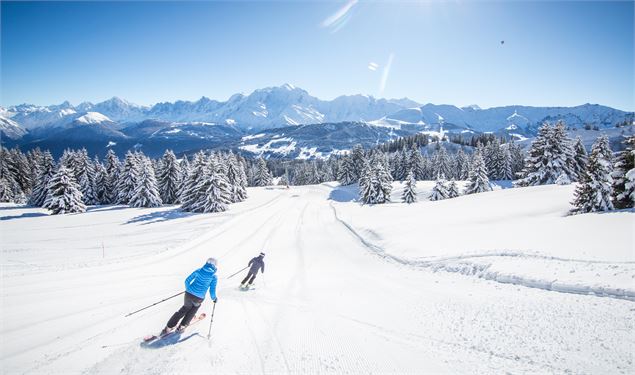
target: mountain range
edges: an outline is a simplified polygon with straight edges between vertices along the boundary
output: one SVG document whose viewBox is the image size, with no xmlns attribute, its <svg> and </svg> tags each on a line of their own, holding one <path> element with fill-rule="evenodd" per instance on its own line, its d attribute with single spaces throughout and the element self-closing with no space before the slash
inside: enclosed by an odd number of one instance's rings
<svg viewBox="0 0 635 375">
<path fill-rule="evenodd" d="M 423 132 L 439 135 L 446 132 L 467 134 L 494 133 L 521 140 L 532 137 L 542 122 L 564 120 L 570 128 L 586 128 L 608 129 L 624 123 L 632 123 L 634 114 L 595 104 L 586 104 L 574 107 L 544 107 L 510 106 L 482 109 L 477 106 L 461 107 L 450 105 L 420 104 L 409 99 L 379 99 L 364 95 L 341 96 L 329 101 L 313 97 L 306 91 L 288 84 L 282 86 L 259 89 L 248 95 L 236 94 L 223 102 L 203 97 L 196 101 L 182 101 L 158 103 L 152 106 L 141 106 L 116 97 L 96 104 L 85 102 L 75 106 L 67 102 L 58 105 L 42 106 L 24 104 L 0 109 L 0 132 L 6 145 L 16 145 L 26 149 L 36 147 L 47 148 L 57 153 L 68 147 L 87 147 L 91 153 L 104 154 L 111 147 L 121 154 L 130 148 L 139 148 L 151 155 L 160 153 L 167 147 L 183 154 L 206 148 L 232 148 L 248 153 L 297 158 L 321 157 L 350 148 L 355 142 L 370 146 L 400 136 Z"/>
</svg>

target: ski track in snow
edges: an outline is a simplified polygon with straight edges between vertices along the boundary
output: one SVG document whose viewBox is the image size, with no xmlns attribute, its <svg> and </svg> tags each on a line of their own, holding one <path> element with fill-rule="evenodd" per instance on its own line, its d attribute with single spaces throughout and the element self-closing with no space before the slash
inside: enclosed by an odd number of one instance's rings
<svg viewBox="0 0 635 375">
<path fill-rule="evenodd" d="M 520 373 L 633 373 L 633 360 L 635 308 L 631 301 L 549 291 L 481 280 L 487 269 L 468 272 L 452 265 L 492 257 L 552 260 L 562 262 L 587 262 L 506 251 L 429 259 L 405 259 L 390 254 L 358 233 L 352 226 L 339 218 L 335 206 L 327 201 L 328 186 L 311 186 L 262 192 L 273 197 L 262 204 L 235 211 L 206 232 L 166 251 L 79 267 L 42 268 L 37 271 L 2 275 L 2 339 L 0 355 L 2 373 L 164 374 L 223 373 L 293 374 L 298 373 Z M 206 338 L 209 320 L 203 321 L 184 333 L 180 342 L 158 348 L 141 348 L 141 336 L 159 330 L 183 300 L 178 297 L 125 319 L 124 314 L 165 297 L 182 286 L 184 277 L 212 254 L 220 259 L 218 300 L 211 341 Z M 249 259 L 263 249 L 266 253 L 266 273 L 257 275 L 256 289 L 245 292 L 236 289 L 245 272 L 227 280 L 227 276 L 244 266 Z M 212 313 L 209 298 L 198 312 Z M 28 314 L 41 306 L 47 306 L 41 315 Z M 466 277 L 458 273 L 472 274 L 481 278 Z"/>
<path fill-rule="evenodd" d="M 470 254 L 447 257 L 436 257 L 430 260 L 414 259 L 408 259 L 388 253 L 381 247 L 373 243 L 362 235 L 348 223 L 340 218 L 334 205 L 330 203 L 335 219 L 351 232 L 365 247 L 375 254 L 385 259 L 405 265 L 432 269 L 434 271 L 443 271 L 472 276 L 501 283 L 506 283 L 556 292 L 599 296 L 635 301 L 635 289 L 628 289 L 605 287 L 598 287 L 580 284 L 573 284 L 556 280 L 546 280 L 490 270 L 491 264 L 484 264 L 471 261 L 472 259 L 504 257 L 523 258 L 534 258 L 558 262 L 576 262 L 588 264 L 608 264 L 612 265 L 619 264 L 631 265 L 635 263 L 631 261 L 621 262 L 614 262 L 565 258 L 535 254 L 530 254 L 517 251 L 490 251 L 479 254 Z M 629 272 L 635 272 L 635 267 L 630 267 Z"/>
</svg>

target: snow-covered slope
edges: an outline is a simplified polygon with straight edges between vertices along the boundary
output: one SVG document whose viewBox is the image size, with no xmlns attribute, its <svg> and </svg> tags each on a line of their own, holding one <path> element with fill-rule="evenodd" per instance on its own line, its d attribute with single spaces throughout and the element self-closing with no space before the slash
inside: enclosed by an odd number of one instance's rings
<svg viewBox="0 0 635 375">
<path fill-rule="evenodd" d="M 0 115 L 0 131 L 3 137 L 7 137 L 11 139 L 19 139 L 25 135 L 27 131 L 19 126 L 16 122 L 10 119 L 4 117 Z"/>
<path fill-rule="evenodd" d="M 356 194 L 332 184 L 285 189 L 265 188 L 249 189 L 250 198 L 222 214 L 184 214 L 175 207 L 139 209 L 110 206 L 91 209 L 87 214 L 50 216 L 43 210 L 0 204 L 2 231 L 2 292 L 0 360 L 5 373 L 124 374 L 267 373 L 633 373 L 634 313 L 632 300 L 562 292 L 554 280 L 583 285 L 601 285 L 634 276 L 632 239 L 624 229 L 633 223 L 633 212 L 564 216 L 572 188 L 556 186 L 495 191 L 447 201 L 365 207 L 346 201 Z M 158 332 L 181 303 L 180 296 L 126 318 L 125 314 L 182 291 L 184 278 L 211 256 L 219 258 L 218 302 L 208 342 L 209 319 L 168 341 L 146 348 L 139 346 L 142 335 Z M 256 278 L 256 289 L 244 292 L 237 289 L 241 275 L 228 277 L 245 266 L 248 259 L 265 250 L 266 272 Z M 549 279 L 552 290 L 522 284 L 532 276 L 538 280 Z M 199 311 L 210 314 L 213 306 L 207 298 Z M 499 279 L 485 277 L 496 272 L 517 278 Z"/>
<path fill-rule="evenodd" d="M 94 124 L 110 122 L 110 123 L 114 122 L 111 119 L 104 115 L 98 112 L 87 112 L 85 115 L 81 116 L 74 120 L 76 124 Z"/>
</svg>

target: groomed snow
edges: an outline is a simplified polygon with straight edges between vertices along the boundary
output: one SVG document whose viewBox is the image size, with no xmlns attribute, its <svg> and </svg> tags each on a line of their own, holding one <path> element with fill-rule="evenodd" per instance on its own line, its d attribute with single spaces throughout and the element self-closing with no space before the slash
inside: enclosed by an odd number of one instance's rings
<svg viewBox="0 0 635 375">
<path fill-rule="evenodd" d="M 0 355 L 1 373 L 127 374 L 324 373 L 634 373 L 633 359 L 635 308 L 631 300 L 559 292 L 499 282 L 464 272 L 446 272 L 432 267 L 443 259 L 488 254 L 479 258 L 511 273 L 513 267 L 499 262 L 498 258 L 514 260 L 519 275 L 526 269 L 538 273 L 536 259 L 550 268 L 552 257 L 578 271 L 590 264 L 616 265 L 632 279 L 633 241 L 623 230 L 632 228 L 633 212 L 564 216 L 572 189 L 569 185 L 501 190 L 445 201 L 363 207 L 351 201 L 357 193 L 333 183 L 316 186 L 249 189 L 249 199 L 220 214 L 185 215 L 173 207 L 140 210 L 117 206 L 94 208 L 85 214 L 49 217 L 45 211 L 6 204 L 0 206 L 2 237 L 2 294 Z M 208 320 L 194 326 L 178 339 L 162 347 L 141 348 L 140 337 L 159 331 L 181 302 L 178 297 L 127 318 L 123 315 L 183 290 L 183 279 L 210 255 L 219 258 L 219 294 L 211 341 L 207 341 Z M 227 279 L 260 251 L 266 251 L 266 272 L 256 279 L 256 289 L 244 293 L 236 289 L 242 275 Z M 597 282 L 600 277 L 579 271 L 584 282 Z M 210 314 L 212 305 L 207 298 L 200 311 Z M 502 256 L 491 251 L 524 254 L 520 256 Z M 421 195 L 432 186 L 419 182 Z M 581 269 L 573 258 L 587 262 Z M 539 251 L 544 257 L 525 256 Z M 101 240 L 105 245 L 105 257 L 101 255 Z"/>
</svg>

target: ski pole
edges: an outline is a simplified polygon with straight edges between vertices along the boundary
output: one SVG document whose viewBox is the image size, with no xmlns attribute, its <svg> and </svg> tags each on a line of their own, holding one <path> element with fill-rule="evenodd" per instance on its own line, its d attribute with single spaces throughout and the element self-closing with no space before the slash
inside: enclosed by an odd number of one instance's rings
<svg viewBox="0 0 635 375">
<path fill-rule="evenodd" d="M 211 335 L 211 330 L 214 316 L 216 304 L 216 302 L 214 302 L 213 308 L 211 316 L 209 328 L 208 333 L 208 337 L 207 335 L 208 340 L 210 339 Z"/>
<path fill-rule="evenodd" d="M 249 265 L 247 266 L 233 274 L 226 278 L 228 279 L 232 278 L 234 276 L 243 271 L 249 267 Z"/>
<path fill-rule="evenodd" d="M 145 307 L 135 311 L 127 314 L 127 315 L 124 316 L 127 317 L 137 313 L 144 310 L 173 298 L 185 293 L 184 291 L 182 292 L 181 292 L 166 298 L 162 300 Z"/>
</svg>

